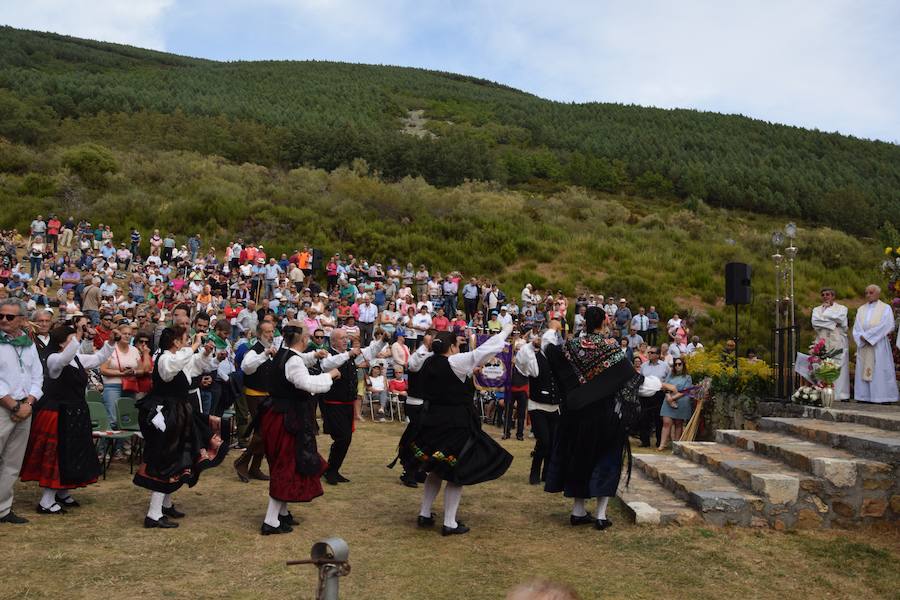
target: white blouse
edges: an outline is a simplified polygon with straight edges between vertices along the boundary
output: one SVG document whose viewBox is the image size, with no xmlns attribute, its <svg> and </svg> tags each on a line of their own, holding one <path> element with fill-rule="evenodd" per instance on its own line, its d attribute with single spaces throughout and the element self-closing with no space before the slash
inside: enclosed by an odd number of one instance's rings
<svg viewBox="0 0 900 600">
<path fill-rule="evenodd" d="M 108 360 L 114 350 L 114 345 L 107 342 L 96 352 L 91 354 L 79 353 L 80 344 L 74 338 L 61 352 L 50 355 L 47 360 L 48 374 L 51 379 L 57 379 L 61 374 L 66 365 L 77 367 L 75 360 L 76 356 L 81 364 L 85 369 L 92 369 L 97 368 Z"/>
<path fill-rule="evenodd" d="M 306 391 L 312 394 L 317 394 L 327 392 L 332 386 L 332 377 L 327 373 L 312 375 L 309 373 L 304 355 L 293 349 L 289 350 L 294 354 L 285 361 L 285 375 L 288 381 L 293 384 L 296 388 Z"/>
</svg>

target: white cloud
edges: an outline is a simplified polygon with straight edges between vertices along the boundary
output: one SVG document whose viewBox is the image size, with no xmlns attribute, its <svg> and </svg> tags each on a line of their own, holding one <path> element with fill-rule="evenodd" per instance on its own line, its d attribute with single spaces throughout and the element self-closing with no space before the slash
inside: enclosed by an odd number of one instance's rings
<svg viewBox="0 0 900 600">
<path fill-rule="evenodd" d="M 161 26 L 165 11 L 172 6 L 175 0 L 97 0 L 83 1 L 49 0 L 0 0 L 0 19 L 4 24 L 20 28 L 60 33 L 73 36 L 163 50 L 166 45 Z"/>
</svg>

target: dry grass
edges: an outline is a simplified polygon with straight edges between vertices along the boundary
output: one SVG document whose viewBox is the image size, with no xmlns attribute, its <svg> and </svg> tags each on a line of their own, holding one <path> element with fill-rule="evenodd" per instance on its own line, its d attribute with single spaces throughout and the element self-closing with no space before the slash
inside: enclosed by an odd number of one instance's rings
<svg viewBox="0 0 900 600">
<path fill-rule="evenodd" d="M 326 489 L 326 494 L 311 504 L 291 507 L 302 524 L 290 535 L 262 537 L 258 532 L 268 496 L 265 483 L 240 484 L 227 464 L 205 475 L 196 488 L 179 491 L 175 502 L 189 514 L 178 530 L 166 531 L 141 529 L 148 493 L 131 485 L 126 465 L 114 464 L 109 479 L 78 493 L 84 507 L 62 517 L 40 516 L 32 511 L 39 494 L 34 484 L 19 484 L 15 509 L 33 520 L 28 526 L 0 526 L 2 555 L 0 598 L 85 598 L 110 597 L 187 598 L 311 598 L 316 580 L 312 567 L 285 567 L 286 559 L 306 557 L 313 540 L 335 534 L 349 542 L 352 573 L 341 583 L 343 598 L 500 598 L 515 583 L 538 575 L 572 583 L 584 598 L 835 598 L 898 598 L 900 587 L 900 533 L 896 530 L 835 531 L 788 534 L 745 529 L 685 528 L 640 528 L 627 524 L 618 506 L 611 509 L 616 526 L 604 532 L 567 525 L 568 502 L 525 484 L 532 442 L 503 442 L 517 457 L 503 479 L 465 490 L 459 515 L 474 528 L 467 536 L 448 538 L 414 527 L 421 492 L 400 486 L 396 471 L 385 470 L 402 427 L 397 424 L 380 425 L 366 422 L 357 433 L 344 471 L 354 482 Z"/>
</svg>

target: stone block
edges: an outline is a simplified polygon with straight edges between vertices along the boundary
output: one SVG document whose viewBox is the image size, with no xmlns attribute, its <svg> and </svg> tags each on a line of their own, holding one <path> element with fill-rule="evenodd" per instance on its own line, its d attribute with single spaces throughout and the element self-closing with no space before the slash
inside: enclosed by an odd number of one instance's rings
<svg viewBox="0 0 900 600">
<path fill-rule="evenodd" d="M 819 479 L 809 478 L 801 480 L 800 485 L 801 490 L 815 494 L 820 495 L 822 494 L 824 486 L 822 481 Z"/>
<path fill-rule="evenodd" d="M 742 495 L 730 492 L 701 491 L 690 494 L 692 503 L 703 512 L 741 512 L 747 505 L 746 500 Z"/>
<path fill-rule="evenodd" d="M 779 519 L 776 519 L 773 526 L 776 531 L 783 531 L 786 529 L 786 525 L 782 519 L 778 518 Z"/>
<path fill-rule="evenodd" d="M 797 519 L 797 527 L 800 529 L 818 529 L 822 523 L 822 518 L 819 513 L 811 509 L 802 509 L 798 512 Z"/>
<path fill-rule="evenodd" d="M 863 481 L 863 490 L 888 490 L 893 486 L 893 482 L 891 480 L 883 479 L 867 479 Z"/>
<path fill-rule="evenodd" d="M 885 514 L 887 507 L 887 501 L 880 499 L 865 499 L 863 502 L 860 515 L 864 517 L 881 517 Z"/>
<path fill-rule="evenodd" d="M 850 487 L 856 484 L 857 474 L 856 462 L 851 460 L 831 458 L 816 458 L 812 460 L 812 472 L 817 476 L 825 479 L 837 487 Z"/>
<path fill-rule="evenodd" d="M 861 475 L 865 478 L 883 476 L 891 476 L 893 471 L 892 465 L 886 463 L 871 461 L 867 461 L 859 463 L 859 470 Z"/>
<path fill-rule="evenodd" d="M 777 504 L 784 504 L 796 501 L 799 493 L 799 479 L 793 476 L 778 474 L 754 474 L 751 478 L 751 488 L 753 491 L 763 495 L 770 503 Z"/>
<path fill-rule="evenodd" d="M 843 517 L 852 518 L 856 516 L 856 509 L 852 506 L 844 502 L 838 501 L 832 501 L 832 510 L 837 514 Z"/>
<path fill-rule="evenodd" d="M 820 498 L 816 496 L 811 497 L 813 503 L 818 511 L 823 514 L 829 512 L 827 504 L 820 499 Z"/>
<path fill-rule="evenodd" d="M 768 522 L 765 518 L 759 517 L 751 517 L 750 525 L 751 527 L 760 528 L 764 528 L 768 527 Z"/>
<path fill-rule="evenodd" d="M 896 515 L 900 515 L 900 495 L 895 495 L 891 497 L 890 504 L 891 509 Z"/>
<path fill-rule="evenodd" d="M 628 505 L 634 513 L 635 523 L 637 525 L 659 525 L 661 522 L 661 512 L 644 502 L 630 502 Z"/>
</svg>

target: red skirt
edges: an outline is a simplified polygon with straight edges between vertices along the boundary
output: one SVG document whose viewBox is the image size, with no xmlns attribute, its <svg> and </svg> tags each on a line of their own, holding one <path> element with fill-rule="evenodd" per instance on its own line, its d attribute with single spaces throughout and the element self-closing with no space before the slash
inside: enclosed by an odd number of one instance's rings
<svg viewBox="0 0 900 600">
<path fill-rule="evenodd" d="M 22 482 L 37 481 L 41 487 L 56 489 L 72 489 L 84 487 L 97 481 L 96 477 L 82 482 L 63 484 L 60 480 L 60 472 L 58 450 L 59 411 L 45 409 L 37 411 L 32 422 L 25 458 L 20 475 Z"/>
<path fill-rule="evenodd" d="M 327 468 L 327 463 L 320 455 L 321 467 L 320 472 L 314 476 L 299 475 L 296 468 L 296 437 L 285 430 L 284 423 L 284 414 L 271 410 L 265 410 L 261 416 L 261 433 L 263 438 L 265 454 L 269 465 L 270 478 L 269 495 L 276 500 L 287 502 L 308 502 L 324 494 L 320 478 Z"/>
</svg>

